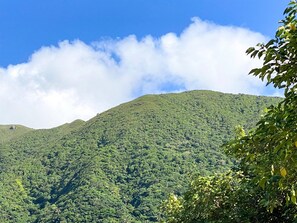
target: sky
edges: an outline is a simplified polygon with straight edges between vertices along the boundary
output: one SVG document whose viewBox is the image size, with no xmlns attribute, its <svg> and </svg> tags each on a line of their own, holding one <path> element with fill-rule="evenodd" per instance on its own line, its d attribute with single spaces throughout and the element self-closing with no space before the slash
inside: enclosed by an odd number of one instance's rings
<svg viewBox="0 0 297 223">
<path fill-rule="evenodd" d="M 88 120 L 95 115 L 120 104 L 146 94 L 155 94 L 204 89 L 232 93 L 240 93 L 262 95 L 279 95 L 280 93 L 254 77 L 247 75 L 252 68 L 261 66 L 261 61 L 250 59 L 244 52 L 249 47 L 273 38 L 284 10 L 289 1 L 273 0 L 211 0 L 56 0 L 11 0 L 0 2 L 0 124 L 20 124 L 35 128 L 49 128 L 78 119 Z"/>
</svg>

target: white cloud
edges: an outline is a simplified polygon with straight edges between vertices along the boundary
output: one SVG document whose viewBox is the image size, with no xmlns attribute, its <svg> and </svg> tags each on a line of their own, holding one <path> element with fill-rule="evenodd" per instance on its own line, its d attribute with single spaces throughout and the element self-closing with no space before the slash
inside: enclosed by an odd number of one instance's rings
<svg viewBox="0 0 297 223">
<path fill-rule="evenodd" d="M 259 42 L 265 41 L 265 37 L 260 34 L 242 28 L 221 26 L 195 18 L 191 24 L 179 35 L 169 33 L 158 38 L 148 36 L 139 40 L 133 35 L 122 39 L 101 41 L 88 45 L 78 40 L 73 42 L 65 41 L 61 42 L 56 46 L 43 47 L 33 54 L 28 62 L 16 65 L 11 65 L 6 68 L 0 68 L 0 98 L 1 104 L 0 123 L 18 123 L 37 128 L 46 128 L 69 122 L 77 118 L 88 119 L 98 113 L 118 104 L 132 99 L 143 94 L 182 90 L 207 89 L 225 92 L 260 94 L 265 93 L 264 86 L 258 79 L 247 75 L 250 69 L 260 65 L 258 61 L 252 60 L 245 54 L 245 50 Z"/>
</svg>

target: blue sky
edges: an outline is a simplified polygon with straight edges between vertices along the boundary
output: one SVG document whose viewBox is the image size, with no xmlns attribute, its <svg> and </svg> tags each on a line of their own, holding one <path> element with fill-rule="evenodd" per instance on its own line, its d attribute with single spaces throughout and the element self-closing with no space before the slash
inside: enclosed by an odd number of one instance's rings
<svg viewBox="0 0 297 223">
<path fill-rule="evenodd" d="M 42 46 L 56 44 L 60 41 L 65 40 L 72 40 L 79 39 L 87 43 L 95 41 L 102 38 L 109 38 L 124 37 L 134 33 L 139 39 L 147 35 L 160 36 L 166 33 L 171 32 L 180 33 L 189 23 L 191 18 L 197 16 L 204 20 L 209 20 L 221 25 L 230 25 L 249 28 L 254 31 L 260 32 L 265 35 L 273 36 L 278 22 L 282 17 L 282 13 L 288 1 L 275 0 L 271 1 L 265 0 L 228 0 L 224 1 L 220 0 L 111 0 L 28 0 L 24 1 L 20 0 L 0 1 L 0 26 L 1 30 L 0 39 L 0 65 L 3 66 L 24 62 L 29 58 L 31 54 Z"/>
<path fill-rule="evenodd" d="M 245 48 L 273 37 L 288 1 L 248 0 L 212 0 L 70 0 L 25 0 L 0 1 L 0 99 L 1 103 L 0 123 L 18 123 L 37 128 L 48 128 L 79 118 L 88 119 L 97 113 L 144 94 L 155 93 L 177 92 L 186 90 L 205 89 L 234 93 L 243 93 L 263 95 L 279 94 L 271 88 L 266 88 L 255 78 L 247 76 L 248 71 L 255 66 L 261 65 L 260 61 L 252 61 L 244 54 Z"/>
</svg>

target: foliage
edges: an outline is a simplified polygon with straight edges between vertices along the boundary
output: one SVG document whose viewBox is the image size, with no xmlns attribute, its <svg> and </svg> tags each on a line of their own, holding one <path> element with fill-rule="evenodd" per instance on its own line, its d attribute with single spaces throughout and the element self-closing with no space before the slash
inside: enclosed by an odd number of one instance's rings
<svg viewBox="0 0 297 223">
<path fill-rule="evenodd" d="M 173 223 L 251 223 L 249 222 L 258 223 L 275 223 L 273 222 L 285 223 L 292 222 L 295 214 L 293 207 L 278 207 L 273 213 L 267 212 L 267 211 L 260 201 L 266 194 L 261 188 L 254 184 L 253 180 L 248 177 L 239 171 L 230 171 L 202 177 L 201 175 L 191 182 L 190 186 L 186 193 L 181 197 L 177 198 L 175 195 L 171 195 L 163 204 L 163 212 L 165 216 L 165 220 L 160 222 Z"/>
<path fill-rule="evenodd" d="M 275 38 L 269 41 L 265 44 L 258 44 L 257 48 L 252 47 L 247 50 L 247 53 L 254 57 L 263 58 L 263 66 L 260 68 L 256 68 L 251 70 L 250 74 L 257 76 L 263 80 L 267 79 L 267 84 L 273 84 L 277 88 L 284 88 L 285 92 L 286 100 L 288 100 L 289 93 L 293 93 L 295 91 L 297 78 L 295 73 L 297 64 L 296 65 L 297 57 L 296 59 L 297 47 L 297 23 L 296 16 L 297 8 L 296 1 L 291 1 L 287 8 L 284 10 L 285 19 L 280 21 L 281 24 L 278 29 L 276 33 Z"/>
<path fill-rule="evenodd" d="M 163 205 L 166 215 L 168 216 L 166 220 L 167 223 L 202 223 L 206 222 L 210 223 L 245 222 L 251 222 L 255 223 L 260 222 L 273 222 L 274 218 L 267 215 L 263 208 L 262 208 L 256 203 L 259 198 L 259 193 L 251 185 L 249 179 L 244 176 L 242 172 L 228 171 L 228 172 L 216 174 L 204 177 L 200 176 L 190 183 L 190 187 L 182 198 L 176 199 L 169 198 Z"/>
<path fill-rule="evenodd" d="M 296 28 L 297 22 L 296 16 L 297 10 L 297 2 L 291 1 L 284 13 L 286 18 L 281 21 L 281 25 L 276 33 L 275 39 L 270 40 L 267 44 L 260 44 L 258 48 L 250 48 L 247 52 L 253 57 L 258 56 L 259 58 L 263 57 L 263 66 L 252 70 L 251 74 L 258 76 L 262 79 L 267 78 L 267 84 L 271 83 L 278 88 L 284 88 L 285 99 L 276 106 L 271 106 L 266 114 L 257 125 L 256 130 L 246 136 L 239 139 L 231 144 L 229 149 L 232 154 L 241 159 L 243 164 L 254 175 L 253 179 L 267 194 L 260 202 L 272 212 L 276 207 L 293 204 L 297 214 L 296 199 L 297 177 L 297 134 L 296 130 L 297 124 L 297 78 L 296 74 L 297 66 L 297 32 Z"/>
<path fill-rule="evenodd" d="M 33 131 L 34 130 L 20 125 L 0 125 L 0 144 L 2 143 L 6 143 L 7 141 L 12 140 L 15 138 L 19 137 L 31 131 Z"/>
<path fill-rule="evenodd" d="M 252 70 L 250 74 L 257 76 L 263 80 L 267 80 L 267 84 L 272 84 L 277 88 L 283 88 L 285 97 L 278 105 L 269 107 L 266 113 L 257 124 L 256 129 L 247 134 L 240 127 L 236 130 L 238 137 L 226 145 L 226 152 L 238 161 L 237 170 L 242 171 L 242 178 L 233 175 L 229 182 L 236 182 L 231 188 L 224 184 L 226 180 L 222 177 L 217 181 L 215 180 L 217 176 L 209 177 L 205 183 L 201 177 L 193 184 L 183 198 L 179 210 L 172 213 L 168 209 L 168 222 L 297 222 L 297 204 L 296 200 L 297 180 L 297 130 L 297 78 L 296 74 L 297 66 L 297 21 L 296 17 L 297 3 L 292 0 L 284 12 L 285 18 L 281 23 L 275 37 L 266 44 L 258 44 L 257 48 L 251 47 L 246 52 L 253 57 L 263 58 L 263 66 Z M 218 199 L 222 199 L 225 205 L 215 206 Z M 206 193 L 204 187 L 210 188 L 212 193 Z M 218 214 L 228 214 L 216 218 Z M 254 198 L 250 199 L 251 193 Z M 175 221 L 170 219 L 180 219 Z M 208 186 L 206 182 L 210 182 Z"/>
<path fill-rule="evenodd" d="M 141 222 L 156 222 L 161 217 L 159 207 L 161 203 L 171 192 L 180 195 L 184 192 L 189 181 L 196 175 L 203 177 L 215 172 L 222 172 L 228 170 L 234 163 L 218 148 L 233 137 L 233 126 L 240 124 L 247 128 L 253 127 L 262 110 L 269 105 L 277 103 L 280 99 L 254 96 L 225 94 L 216 92 L 204 91 L 192 91 L 178 94 L 154 95 L 148 95 L 124 104 L 98 115 L 87 122 L 77 121 L 52 129 L 34 130 L 13 138 L 0 145 L 0 184 L 1 189 L 0 198 L 0 222 L 128 222 L 132 223 Z"/>
<path fill-rule="evenodd" d="M 233 209 L 237 206 L 235 201 L 237 192 L 239 190 L 239 186 L 241 182 L 241 178 L 240 173 L 234 174 L 229 172 L 222 174 L 217 174 L 210 176 L 200 176 L 191 182 L 190 189 L 187 191 L 182 199 L 178 199 L 172 195 L 164 205 L 165 209 L 170 213 L 166 213 L 171 217 L 166 221 L 172 223 L 193 222 L 226 222 L 227 219 L 230 223 L 237 217 L 231 214 L 235 213 Z"/>
</svg>

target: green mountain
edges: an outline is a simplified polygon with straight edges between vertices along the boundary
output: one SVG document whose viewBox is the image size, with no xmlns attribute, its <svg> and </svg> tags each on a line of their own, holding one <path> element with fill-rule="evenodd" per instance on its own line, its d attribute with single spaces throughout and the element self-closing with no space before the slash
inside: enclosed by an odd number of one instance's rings
<svg viewBox="0 0 297 223">
<path fill-rule="evenodd" d="M 264 108 L 276 103 L 281 99 L 256 96 L 226 94 L 208 91 L 192 91 L 178 94 L 147 95 L 109 110 L 85 122 L 78 120 L 53 129 L 41 130 L 35 130 L 19 127 L 12 129 L 8 126 L 1 126 L 0 163 L 0 222 L 141 222 L 156 222 L 160 216 L 160 205 L 169 193 L 181 194 L 186 190 L 189 180 L 196 175 L 206 175 L 213 172 L 218 172 L 231 167 L 233 163 L 220 151 L 220 146 L 233 137 L 233 130 L 236 125 L 242 125 L 247 129 L 252 128 L 259 118 Z"/>
<path fill-rule="evenodd" d="M 24 126 L 18 125 L 0 125 L 0 143 L 4 143 L 8 141 L 21 136 L 28 132 L 33 131 L 33 129 L 28 128 Z"/>
</svg>

